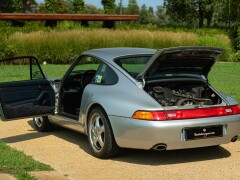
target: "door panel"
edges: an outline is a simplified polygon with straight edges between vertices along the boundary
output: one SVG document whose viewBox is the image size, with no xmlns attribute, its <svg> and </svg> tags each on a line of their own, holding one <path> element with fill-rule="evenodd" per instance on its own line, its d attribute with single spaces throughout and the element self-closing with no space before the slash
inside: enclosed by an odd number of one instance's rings
<svg viewBox="0 0 240 180">
<path fill-rule="evenodd" d="M 49 82 L 45 77 L 42 72 L 38 63 L 35 58 L 30 57 L 29 62 L 30 68 L 27 69 L 31 71 L 26 73 L 29 74 L 29 80 L 22 80 L 11 82 L 6 82 L 0 83 L 0 119 L 3 120 L 15 119 L 19 118 L 36 116 L 38 115 L 53 114 L 55 106 L 55 95 L 54 91 Z M 35 73 L 32 71 L 33 59 L 35 62 L 35 66 L 37 65 L 40 70 L 38 71 L 42 74 L 39 79 L 33 78 L 32 73 Z M 14 62 L 19 59 L 14 58 Z M 10 67 L 9 65 L 11 63 L 6 64 Z M 4 68 L 4 63 L 2 67 Z M 0 69 L 1 72 L 1 66 Z"/>
<path fill-rule="evenodd" d="M 31 81 L 8 83 L 0 84 L 0 100 L 2 104 L 2 108 L 4 113 L 4 117 L 7 119 L 13 119 L 23 117 L 27 117 L 36 115 L 47 114 L 52 114 L 54 111 L 54 92 L 50 85 L 50 84 L 46 79 L 43 79 L 39 80 L 29 80 Z"/>
</svg>

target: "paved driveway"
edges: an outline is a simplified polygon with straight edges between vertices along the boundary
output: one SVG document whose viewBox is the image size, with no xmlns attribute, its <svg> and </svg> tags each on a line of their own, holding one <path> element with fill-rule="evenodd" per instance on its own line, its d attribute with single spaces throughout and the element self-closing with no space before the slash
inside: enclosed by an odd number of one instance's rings
<svg viewBox="0 0 240 180">
<path fill-rule="evenodd" d="M 7 122 L 0 122 L 0 138 L 9 145 L 23 151 L 27 154 L 32 156 L 37 160 L 49 164 L 57 171 L 62 174 L 66 175 L 71 179 L 123 179 L 167 179 L 171 178 L 178 179 L 184 179 L 191 178 L 200 179 L 209 178 L 216 179 L 222 178 L 240 179 L 240 141 L 217 147 L 204 148 L 161 152 L 138 150 L 126 150 L 122 156 L 120 157 L 108 160 L 100 160 L 90 155 L 90 149 L 87 141 L 87 137 L 82 134 L 59 128 L 52 132 L 46 133 L 40 133 L 35 131 L 32 127 L 33 123 L 31 119 L 26 119 L 22 120 L 19 120 Z"/>
</svg>

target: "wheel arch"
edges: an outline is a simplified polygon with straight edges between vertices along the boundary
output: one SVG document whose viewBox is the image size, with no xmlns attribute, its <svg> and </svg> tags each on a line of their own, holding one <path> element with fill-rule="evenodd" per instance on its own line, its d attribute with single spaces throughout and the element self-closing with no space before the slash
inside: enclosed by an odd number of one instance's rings
<svg viewBox="0 0 240 180">
<path fill-rule="evenodd" d="M 85 124 L 84 128 L 85 130 L 85 134 L 88 135 L 88 122 L 89 116 L 91 112 L 93 109 L 98 107 L 102 109 L 107 116 L 107 113 L 103 106 L 96 102 L 92 104 L 88 107 L 88 108 L 86 112 L 85 120 Z M 112 127 L 110 122 L 108 118 L 107 119 L 108 121 L 112 132 Z"/>
</svg>

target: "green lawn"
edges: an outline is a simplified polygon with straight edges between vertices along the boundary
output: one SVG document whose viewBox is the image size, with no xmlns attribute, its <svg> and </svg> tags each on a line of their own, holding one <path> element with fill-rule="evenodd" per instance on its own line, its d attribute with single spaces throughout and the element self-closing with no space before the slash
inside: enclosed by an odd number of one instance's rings
<svg viewBox="0 0 240 180">
<path fill-rule="evenodd" d="M 209 76 L 209 82 L 217 89 L 226 93 L 227 94 L 231 95 L 234 98 L 240 103 L 240 92 L 239 94 L 240 88 L 240 63 L 217 63 L 213 68 L 210 73 Z"/>
<path fill-rule="evenodd" d="M 48 171 L 53 170 L 50 166 L 36 161 L 31 157 L 26 155 L 22 152 L 14 149 L 8 146 L 4 143 L 0 141 L 0 173 L 6 173 L 14 175 L 17 179 L 22 180 L 29 180 L 36 179 L 36 178 L 32 176 L 27 172 L 34 171 Z"/>
</svg>

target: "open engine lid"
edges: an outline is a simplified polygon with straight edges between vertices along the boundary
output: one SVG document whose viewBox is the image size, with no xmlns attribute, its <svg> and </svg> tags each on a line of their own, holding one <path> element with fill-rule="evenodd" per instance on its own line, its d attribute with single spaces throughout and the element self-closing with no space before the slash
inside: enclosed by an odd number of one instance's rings
<svg viewBox="0 0 240 180">
<path fill-rule="evenodd" d="M 154 77 L 163 74 L 194 74 L 207 76 L 213 65 L 222 53 L 223 49 L 219 48 L 207 47 L 199 47 L 193 46 L 195 47 L 181 47 L 169 48 L 161 49 L 155 53 L 149 61 L 144 69 L 138 76 L 138 78 L 144 76 L 148 78 Z"/>
</svg>

